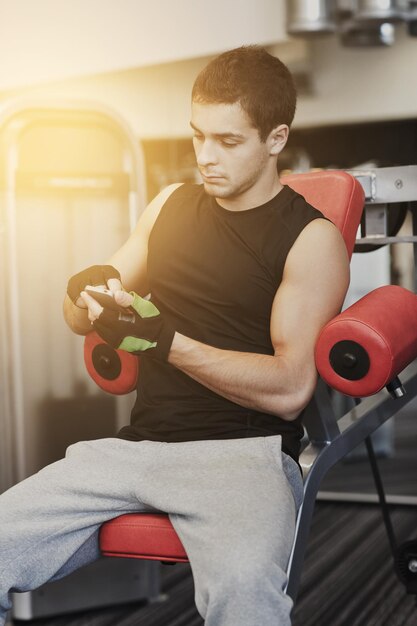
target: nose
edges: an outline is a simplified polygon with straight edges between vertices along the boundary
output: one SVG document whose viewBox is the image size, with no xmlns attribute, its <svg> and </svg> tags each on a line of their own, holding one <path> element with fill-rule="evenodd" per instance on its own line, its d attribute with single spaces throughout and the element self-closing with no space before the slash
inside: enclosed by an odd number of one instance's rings
<svg viewBox="0 0 417 626">
<path fill-rule="evenodd" d="M 214 143 L 206 139 L 207 140 L 202 141 L 195 145 L 195 149 L 197 161 L 198 166 L 204 168 L 211 165 L 217 164 L 217 160 L 216 151 Z"/>
</svg>

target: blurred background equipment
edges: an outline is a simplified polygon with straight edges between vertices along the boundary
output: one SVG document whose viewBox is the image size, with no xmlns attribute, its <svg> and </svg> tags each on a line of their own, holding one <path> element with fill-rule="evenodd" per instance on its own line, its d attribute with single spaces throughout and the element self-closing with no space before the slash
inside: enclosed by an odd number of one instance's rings
<svg viewBox="0 0 417 626">
<path fill-rule="evenodd" d="M 77 441 L 115 435 L 120 426 L 128 422 L 132 398 L 106 396 L 87 380 L 82 357 L 83 338 L 73 334 L 63 321 L 62 308 L 68 277 L 89 265 L 105 261 L 127 238 L 145 204 L 146 188 L 141 145 L 121 118 L 106 108 L 92 103 L 20 101 L 0 111 L 0 277 L 2 291 L 0 319 L 0 492 L 63 456 L 66 448 Z M 88 568 L 34 592 L 14 594 L 14 617 L 23 619 L 154 597 L 158 588 L 158 564 L 123 561 L 115 566 L 103 559 Z"/>
<path fill-rule="evenodd" d="M 336 31 L 336 23 L 334 17 L 334 12 L 332 8 L 332 4 L 330 0 L 291 0 L 287 2 L 287 30 L 288 34 L 296 36 L 314 35 L 332 33 Z"/>
<path fill-rule="evenodd" d="M 0 408 L 0 422 L 6 435 L 0 442 L 1 490 L 33 473 L 48 463 L 61 457 L 65 449 L 55 445 L 47 433 L 52 429 L 60 431 L 62 441 L 68 444 L 83 438 L 83 429 L 102 435 L 116 432 L 118 421 L 124 419 L 113 399 L 104 406 L 94 387 L 88 388 L 82 365 L 79 338 L 69 331 L 62 317 L 62 304 L 68 279 L 74 273 L 91 264 L 104 261 L 124 242 L 144 205 L 146 192 L 143 162 L 139 143 L 116 116 L 98 107 L 61 102 L 53 103 L 28 102 L 9 106 L 0 116 L 1 268 L 1 280 L 6 292 L 2 304 L 1 351 L 3 398 Z M 87 412 L 95 423 L 88 423 Z"/>
<path fill-rule="evenodd" d="M 306 37 L 335 33 L 344 46 L 359 47 L 392 46 L 395 41 L 395 27 L 406 23 L 409 36 L 417 36 L 417 4 L 416 0 L 287 0 L 287 33 L 293 36 Z"/>
</svg>

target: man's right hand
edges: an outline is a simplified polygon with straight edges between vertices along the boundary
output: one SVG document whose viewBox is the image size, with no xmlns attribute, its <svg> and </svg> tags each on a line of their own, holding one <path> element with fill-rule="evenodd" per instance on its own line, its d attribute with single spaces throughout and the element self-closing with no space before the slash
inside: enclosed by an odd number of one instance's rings
<svg viewBox="0 0 417 626">
<path fill-rule="evenodd" d="M 80 293 L 84 290 L 87 285 L 96 286 L 104 286 L 114 292 L 122 288 L 120 274 L 117 269 L 110 265 L 95 265 L 87 268 L 71 277 L 68 282 L 67 293 L 72 302 L 79 308 L 88 308 Z"/>
</svg>

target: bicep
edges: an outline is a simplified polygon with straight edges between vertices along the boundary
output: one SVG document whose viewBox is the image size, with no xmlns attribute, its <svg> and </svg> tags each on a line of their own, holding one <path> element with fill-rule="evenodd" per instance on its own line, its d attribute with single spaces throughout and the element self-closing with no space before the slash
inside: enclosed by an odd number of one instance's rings
<svg viewBox="0 0 417 626">
<path fill-rule="evenodd" d="M 113 266 L 120 272 L 123 286 L 128 290 L 133 290 L 142 295 L 149 293 L 149 286 L 147 278 L 147 270 L 148 240 L 154 224 L 163 205 L 174 190 L 182 184 L 174 184 L 166 188 L 153 199 L 142 214 L 134 230 L 128 239 L 123 245 L 107 262 Z"/>
<path fill-rule="evenodd" d="M 317 374 L 314 362 L 314 349 L 319 334 L 324 325 L 340 312 L 349 284 L 349 260 L 343 239 L 338 229 L 328 221 L 317 218 L 305 227 L 290 250 L 285 265 L 282 281 L 273 302 L 271 318 L 271 338 L 276 356 L 284 357 L 293 373 L 295 385 L 308 395 L 312 393 L 317 379 Z"/>
</svg>

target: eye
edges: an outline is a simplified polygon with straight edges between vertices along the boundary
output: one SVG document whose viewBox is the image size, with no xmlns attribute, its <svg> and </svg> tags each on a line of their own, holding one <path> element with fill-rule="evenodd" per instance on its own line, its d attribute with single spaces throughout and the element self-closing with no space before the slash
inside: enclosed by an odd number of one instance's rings
<svg viewBox="0 0 417 626">
<path fill-rule="evenodd" d="M 221 140 L 221 145 L 223 145 L 225 147 L 231 148 L 237 146 L 235 145 L 239 145 L 236 142 L 228 140 Z"/>
<path fill-rule="evenodd" d="M 194 133 L 193 138 L 194 139 L 198 141 L 204 140 L 203 139 L 203 135 L 202 135 L 198 133 Z"/>
</svg>

